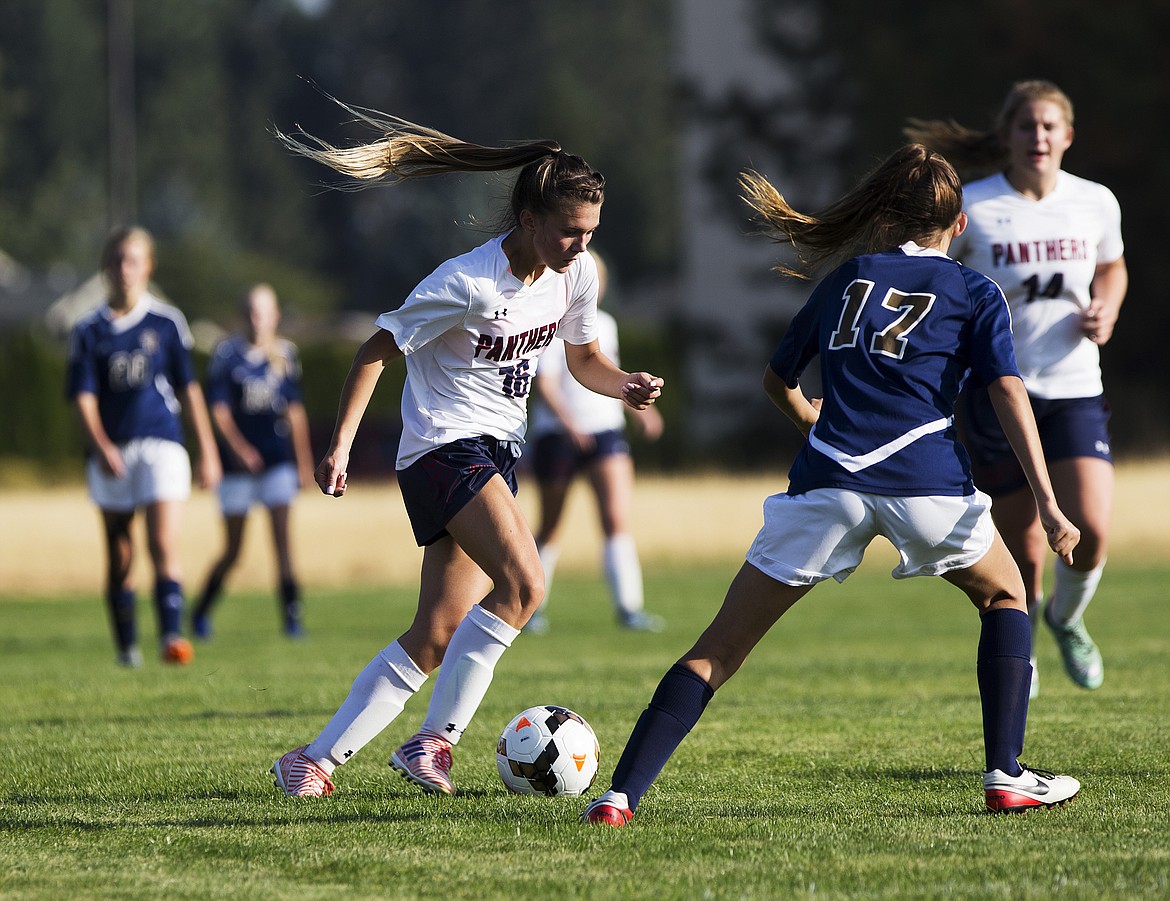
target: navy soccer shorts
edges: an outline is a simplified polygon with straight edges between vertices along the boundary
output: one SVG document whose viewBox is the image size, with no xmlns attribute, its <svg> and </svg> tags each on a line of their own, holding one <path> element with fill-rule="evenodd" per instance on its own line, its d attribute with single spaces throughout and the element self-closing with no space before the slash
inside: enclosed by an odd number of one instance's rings
<svg viewBox="0 0 1170 901">
<path fill-rule="evenodd" d="M 994 498 L 1015 492 L 1027 485 L 1027 479 L 999 423 L 986 388 L 969 386 L 961 394 L 956 409 L 960 437 L 971 458 L 973 479 L 976 485 Z M 1098 458 L 1112 463 L 1108 425 L 1110 410 L 1104 395 L 1094 397 L 1063 399 L 1030 398 L 1047 464 L 1078 457 Z"/>
<path fill-rule="evenodd" d="M 446 525 L 497 473 L 502 475 L 514 496 L 518 489 L 515 471 L 518 454 L 514 444 L 485 436 L 455 440 L 428 453 L 403 470 L 397 472 L 399 486 L 417 544 L 422 548 L 447 536 Z"/>
<path fill-rule="evenodd" d="M 533 472 L 539 482 L 568 482 L 581 470 L 593 462 L 608 456 L 630 453 L 629 443 L 623 431 L 619 429 L 596 432 L 591 436 L 594 440 L 593 448 L 586 451 L 580 451 L 566 434 L 559 432 L 548 433 L 535 440 L 533 447 Z"/>
</svg>

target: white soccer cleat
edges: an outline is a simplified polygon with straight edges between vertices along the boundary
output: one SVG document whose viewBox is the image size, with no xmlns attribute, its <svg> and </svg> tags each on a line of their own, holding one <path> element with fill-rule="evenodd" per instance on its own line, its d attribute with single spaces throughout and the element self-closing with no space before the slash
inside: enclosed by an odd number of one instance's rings
<svg viewBox="0 0 1170 901">
<path fill-rule="evenodd" d="M 275 777 L 274 784 L 288 795 L 294 797 L 323 797 L 331 794 L 335 787 L 328 773 L 315 761 L 304 754 L 305 746 L 301 746 L 285 754 L 275 762 L 271 770 Z"/>
<path fill-rule="evenodd" d="M 1019 777 L 1012 777 L 1000 770 L 993 770 L 983 774 L 986 806 L 989 811 L 995 813 L 1025 813 L 1032 810 L 1064 806 L 1078 795 L 1081 785 L 1075 778 L 1021 765 L 1024 769 Z"/>
<path fill-rule="evenodd" d="M 455 794 L 455 788 L 450 778 L 450 771 L 453 763 L 452 746 L 447 740 L 427 732 L 418 732 L 391 755 L 390 765 L 405 778 L 429 793 Z"/>
</svg>

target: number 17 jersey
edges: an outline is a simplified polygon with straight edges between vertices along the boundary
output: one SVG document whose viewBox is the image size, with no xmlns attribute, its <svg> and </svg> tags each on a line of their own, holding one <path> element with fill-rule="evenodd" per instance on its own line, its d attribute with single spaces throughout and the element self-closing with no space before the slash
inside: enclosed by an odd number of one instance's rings
<svg viewBox="0 0 1170 901">
<path fill-rule="evenodd" d="M 814 290 L 773 355 L 770 368 L 791 388 L 795 388 L 804 369 L 819 354 L 823 397 L 819 419 L 790 469 L 788 494 L 800 494 L 816 488 L 834 487 L 892 496 L 966 496 L 974 491 L 967 455 L 959 443 L 953 423 L 954 401 L 970 372 L 985 383 L 1018 372 L 1013 351 L 1010 314 L 1003 293 L 991 279 L 952 260 L 944 254 L 910 243 L 891 251 L 854 257 L 826 277 Z"/>
</svg>

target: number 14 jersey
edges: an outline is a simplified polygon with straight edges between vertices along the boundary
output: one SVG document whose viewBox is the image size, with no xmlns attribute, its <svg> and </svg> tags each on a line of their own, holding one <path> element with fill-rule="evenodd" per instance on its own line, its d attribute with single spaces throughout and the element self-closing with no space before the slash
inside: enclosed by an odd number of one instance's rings
<svg viewBox="0 0 1170 901">
<path fill-rule="evenodd" d="M 1118 260 L 1123 254 L 1119 204 L 1111 191 L 1101 185 L 1061 171 L 1053 191 L 1038 201 L 1018 193 L 1001 173 L 964 186 L 964 205 L 969 217 L 968 229 L 949 248 L 954 258 L 994 279 L 1005 292 L 1012 313 L 1017 362 L 1030 395 L 1051 399 L 1099 396 L 1103 392 L 1099 349 L 1081 330 L 1082 313 L 1089 307 L 1091 285 L 1097 265 Z"/>
</svg>

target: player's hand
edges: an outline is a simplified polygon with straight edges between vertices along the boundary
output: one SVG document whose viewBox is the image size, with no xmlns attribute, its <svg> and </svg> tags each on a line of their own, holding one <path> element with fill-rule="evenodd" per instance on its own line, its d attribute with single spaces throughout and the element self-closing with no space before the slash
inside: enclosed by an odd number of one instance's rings
<svg viewBox="0 0 1170 901">
<path fill-rule="evenodd" d="M 658 410 L 653 407 L 648 407 L 631 418 L 645 440 L 651 442 L 657 441 L 661 436 L 664 430 L 664 421 Z"/>
<path fill-rule="evenodd" d="M 254 446 L 249 443 L 245 443 L 241 448 L 235 451 L 236 455 L 240 462 L 250 474 L 257 474 L 263 471 L 264 467 L 264 462 L 262 456 Z"/>
<path fill-rule="evenodd" d="M 664 384 L 664 380 L 644 372 L 630 373 L 630 380 L 622 387 L 622 400 L 633 409 L 638 410 L 644 409 L 653 403 L 661 394 L 661 390 Z"/>
<path fill-rule="evenodd" d="M 198 466 L 198 482 L 201 488 L 208 490 L 216 488 L 222 480 L 223 475 L 222 466 L 218 453 L 201 453 Z"/>
<path fill-rule="evenodd" d="M 575 430 L 569 430 L 568 436 L 576 451 L 582 454 L 590 454 L 596 449 L 596 439 L 592 434 L 579 432 Z"/>
<path fill-rule="evenodd" d="M 1081 326 L 1082 331 L 1090 340 L 1099 345 L 1103 345 L 1109 341 L 1112 336 L 1116 324 L 1118 309 L 1112 305 L 1103 304 L 1099 299 L 1093 299 L 1087 309 L 1082 313 Z"/>
<path fill-rule="evenodd" d="M 1080 539 L 1080 530 L 1069 521 L 1057 507 L 1053 504 L 1050 510 L 1041 511 L 1040 518 L 1050 547 L 1066 564 L 1073 565 L 1073 551 Z"/>
<path fill-rule="evenodd" d="M 329 496 L 340 497 L 345 494 L 347 487 L 347 476 L 348 454 L 340 451 L 335 451 L 324 457 L 315 470 L 314 477 L 322 493 Z"/>
<path fill-rule="evenodd" d="M 117 445 L 110 443 L 99 448 L 99 460 L 101 468 L 108 474 L 120 479 L 126 475 L 126 466 L 122 455 Z"/>
</svg>

